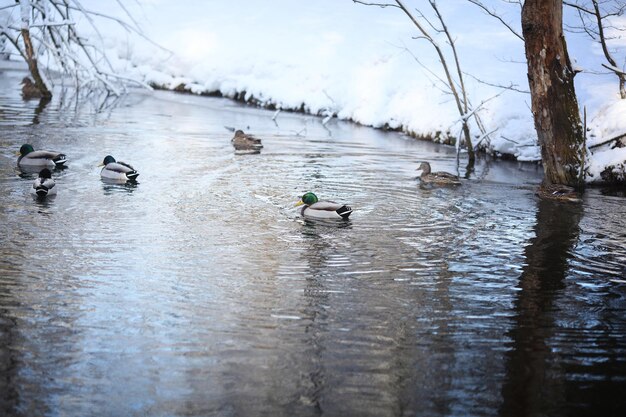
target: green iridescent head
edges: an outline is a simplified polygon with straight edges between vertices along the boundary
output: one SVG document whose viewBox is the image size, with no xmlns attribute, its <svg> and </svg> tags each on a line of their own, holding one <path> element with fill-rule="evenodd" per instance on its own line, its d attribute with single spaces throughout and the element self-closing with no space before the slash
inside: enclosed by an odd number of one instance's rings
<svg viewBox="0 0 626 417">
<path fill-rule="evenodd" d="M 311 192 L 307 192 L 301 197 L 301 201 L 305 204 L 309 206 L 317 202 L 318 202 L 318 198 L 315 194 Z"/>
<path fill-rule="evenodd" d="M 21 146 L 20 150 L 20 154 L 23 156 L 27 155 L 29 153 L 34 151 L 34 149 L 32 145 L 28 144 L 25 144 Z"/>
<path fill-rule="evenodd" d="M 106 165 L 110 163 L 116 162 L 116 160 L 111 155 L 107 155 L 104 159 L 102 165 Z"/>
</svg>

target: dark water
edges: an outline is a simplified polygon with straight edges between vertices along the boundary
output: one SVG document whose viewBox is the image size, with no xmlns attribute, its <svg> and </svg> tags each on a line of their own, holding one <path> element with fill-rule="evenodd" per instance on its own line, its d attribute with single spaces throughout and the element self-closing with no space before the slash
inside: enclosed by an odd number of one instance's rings
<svg viewBox="0 0 626 417">
<path fill-rule="evenodd" d="M 317 118 L 282 113 L 272 122 L 272 112 L 243 107 L 228 101 L 172 94 L 139 92 L 116 103 L 93 100 L 77 105 L 70 92 L 45 106 L 20 100 L 17 88 L 21 73 L 0 73 L 0 415 L 31 416 L 567 416 L 572 415 L 623 416 L 626 411 L 626 297 L 626 221 L 623 196 L 590 189 L 580 207 L 541 202 L 532 195 L 541 173 L 534 165 L 480 162 L 474 177 L 458 189 L 420 189 L 414 179 L 417 160 L 430 160 L 436 169 L 454 170 L 453 150 L 333 120 L 325 128 Z M 54 200 L 38 203 L 28 193 L 33 177 L 17 172 L 15 151 L 24 143 L 68 153 L 69 169 L 54 173 L 60 192 Z M 323 198 L 349 203 L 356 209 L 348 223 L 332 224 L 303 221 L 293 205 L 307 189 Z M 96 165 L 108 154 L 133 164 L 140 174 L 137 186 L 119 186 L 102 183 Z M 244 128 L 262 137 L 265 147 L 260 155 L 234 156 L 226 126 Z"/>
</svg>

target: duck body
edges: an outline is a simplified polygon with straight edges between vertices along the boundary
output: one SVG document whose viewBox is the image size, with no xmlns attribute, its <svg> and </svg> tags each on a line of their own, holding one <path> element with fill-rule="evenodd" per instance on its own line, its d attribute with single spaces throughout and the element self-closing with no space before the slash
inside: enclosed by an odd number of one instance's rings
<svg viewBox="0 0 626 417">
<path fill-rule="evenodd" d="M 45 96 L 40 89 L 36 85 L 29 77 L 24 77 L 21 83 L 22 85 L 22 96 L 24 99 L 37 98 L 42 98 Z"/>
<path fill-rule="evenodd" d="M 20 155 L 17 162 L 18 166 L 31 167 L 53 167 L 60 168 L 64 166 L 67 161 L 65 154 L 52 151 L 41 150 L 35 151 L 31 144 L 24 144 L 20 149 Z"/>
<path fill-rule="evenodd" d="M 310 192 L 303 195 L 300 201 L 295 205 L 299 206 L 303 205 L 301 212 L 301 216 L 320 219 L 348 219 L 353 210 L 348 205 L 337 203 L 330 201 L 319 201 L 316 195 Z"/>
<path fill-rule="evenodd" d="M 44 198 L 48 196 L 56 195 L 57 189 L 55 182 L 51 175 L 51 170 L 45 168 L 40 171 L 38 178 L 35 180 L 31 189 L 31 194 L 35 195 L 40 198 Z"/>
<path fill-rule="evenodd" d="M 429 162 L 422 162 L 417 169 L 422 171 L 420 178 L 421 183 L 427 185 L 462 185 L 459 177 L 450 173 L 442 171 L 438 172 L 432 172 Z"/>
<path fill-rule="evenodd" d="M 535 194 L 540 198 L 547 200 L 565 202 L 578 203 L 582 201 L 580 194 L 572 187 L 561 184 L 555 184 L 544 181 L 536 191 Z"/>
<path fill-rule="evenodd" d="M 134 181 L 139 174 L 131 165 L 120 161 L 116 161 L 111 155 L 107 155 L 100 166 L 103 166 L 101 173 L 101 178 L 106 179 L 120 181 Z"/>
<path fill-rule="evenodd" d="M 231 141 L 237 153 L 260 153 L 260 151 L 263 147 L 261 140 L 251 135 L 245 133 L 241 130 L 236 130 L 234 136 Z"/>
</svg>

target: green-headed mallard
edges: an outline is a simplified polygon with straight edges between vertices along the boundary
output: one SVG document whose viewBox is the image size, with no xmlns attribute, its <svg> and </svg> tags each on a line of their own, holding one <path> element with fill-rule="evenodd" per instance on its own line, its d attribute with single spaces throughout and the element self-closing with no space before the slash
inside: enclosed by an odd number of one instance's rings
<svg viewBox="0 0 626 417">
<path fill-rule="evenodd" d="M 57 187 L 49 169 L 45 168 L 40 171 L 37 179 L 35 180 L 31 189 L 31 193 L 35 195 L 40 198 L 56 195 L 57 191 Z"/>
<path fill-rule="evenodd" d="M 420 178 L 422 184 L 429 185 L 429 184 L 436 185 L 461 185 L 459 177 L 450 173 L 441 171 L 439 172 L 431 172 L 431 165 L 427 162 L 422 162 L 417 169 L 422 171 Z"/>
<path fill-rule="evenodd" d="M 126 163 L 116 161 L 111 155 L 107 155 L 99 166 L 103 166 L 101 173 L 101 178 L 119 181 L 128 181 L 126 180 L 134 181 L 139 174 L 132 166 Z"/>
<path fill-rule="evenodd" d="M 253 136 L 245 133 L 241 130 L 236 130 L 234 136 L 231 141 L 237 153 L 259 153 L 263 146 L 260 139 L 256 138 Z"/>
<path fill-rule="evenodd" d="M 553 184 L 546 181 L 543 181 L 535 193 L 539 197 L 543 199 L 565 202 L 573 202 L 577 203 L 582 201 L 579 193 L 572 187 L 560 184 Z"/>
<path fill-rule="evenodd" d="M 304 205 L 301 211 L 302 216 L 323 219 L 348 219 L 353 210 L 349 206 L 329 201 L 319 201 L 317 196 L 313 193 L 307 191 L 296 204 L 296 206 Z"/>
<path fill-rule="evenodd" d="M 40 150 L 36 152 L 31 144 L 25 144 L 21 146 L 19 153 L 20 155 L 17 161 L 18 166 L 31 167 L 63 167 L 66 162 L 67 162 L 66 155 L 58 152 Z"/>
</svg>

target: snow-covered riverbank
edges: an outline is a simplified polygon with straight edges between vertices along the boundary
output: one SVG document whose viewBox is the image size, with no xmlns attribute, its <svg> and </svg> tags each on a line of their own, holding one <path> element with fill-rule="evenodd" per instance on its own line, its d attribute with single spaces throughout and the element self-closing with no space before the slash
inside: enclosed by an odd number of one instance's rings
<svg viewBox="0 0 626 417">
<path fill-rule="evenodd" d="M 111 60 L 120 71 L 157 86 L 170 89 L 182 88 L 194 93 L 216 93 L 279 109 L 302 110 L 325 117 L 329 115 L 371 126 L 399 129 L 417 136 L 439 138 L 458 137 L 460 129 L 459 114 L 453 100 L 440 81 L 441 67 L 432 45 L 422 39 L 415 39 L 419 34 L 409 19 L 397 8 L 367 7 L 348 0 L 275 0 L 270 3 L 247 0 L 220 2 L 188 0 L 183 3 L 166 0 L 146 0 L 127 6 L 147 36 L 174 53 L 161 49 L 120 29 L 114 22 L 103 23 L 100 30 Z M 490 152 L 514 155 L 518 160 L 540 160 L 530 107 L 523 42 L 495 19 L 465 0 L 446 0 L 440 8 L 457 46 L 470 100 L 481 109 L 479 113 L 489 137 L 481 142 Z M 581 109 L 587 108 L 590 146 L 626 132 L 626 106 L 619 98 L 616 77 L 602 68 L 603 52 L 583 34 L 568 33 L 568 44 L 571 56 L 583 71 L 575 78 Z M 589 160 L 589 181 L 596 181 L 609 164 L 623 173 L 626 148 L 614 149 L 609 144 L 595 149 Z M 500 12 L 519 33 L 519 9 L 499 1 L 485 1 Z M 100 1 L 86 0 L 84 4 L 94 10 L 122 15 L 122 10 Z M 624 60 L 626 41 L 617 39 L 610 44 L 618 58 Z M 414 0 L 406 3 L 425 11 L 429 10 L 426 2 Z M 578 15 L 566 9 L 567 24 L 575 24 Z M 87 21 L 78 21 L 80 29 L 91 30 Z M 626 17 L 612 23 L 626 27 Z M 473 133 L 478 136 L 478 129 L 474 126 Z"/>
</svg>

